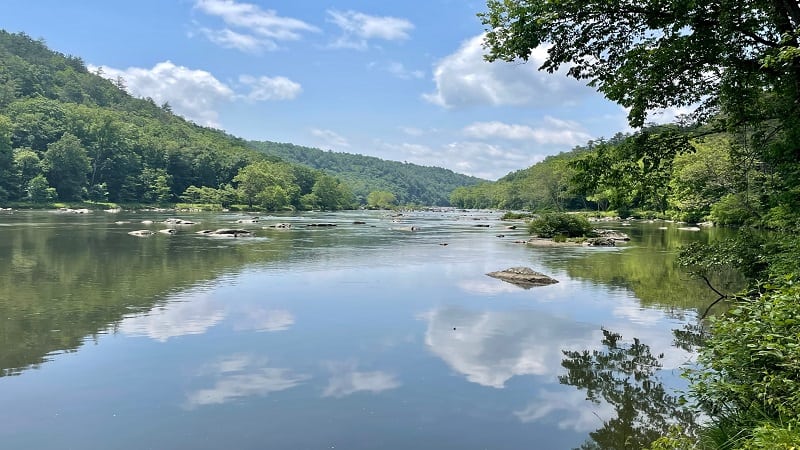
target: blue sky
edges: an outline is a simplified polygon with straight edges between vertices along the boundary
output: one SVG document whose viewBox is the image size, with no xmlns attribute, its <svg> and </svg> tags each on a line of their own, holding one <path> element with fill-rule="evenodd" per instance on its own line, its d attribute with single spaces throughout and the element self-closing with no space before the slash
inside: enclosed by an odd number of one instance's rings
<svg viewBox="0 0 800 450">
<path fill-rule="evenodd" d="M 101 67 L 108 77 L 123 76 L 132 95 L 170 102 L 175 112 L 203 125 L 213 126 L 245 139 L 277 141 L 449 168 L 457 172 L 493 179 L 529 166 L 549 155 L 626 130 L 625 111 L 583 84 L 562 75 L 535 71 L 545 49 L 536 49 L 531 64 L 487 63 L 482 60 L 481 36 L 484 29 L 475 14 L 486 9 L 484 1 L 434 0 L 407 2 L 285 0 L 152 0 L 122 1 L 4 0 L 0 28 L 44 39 L 53 50 L 81 57 L 91 68 Z"/>
</svg>

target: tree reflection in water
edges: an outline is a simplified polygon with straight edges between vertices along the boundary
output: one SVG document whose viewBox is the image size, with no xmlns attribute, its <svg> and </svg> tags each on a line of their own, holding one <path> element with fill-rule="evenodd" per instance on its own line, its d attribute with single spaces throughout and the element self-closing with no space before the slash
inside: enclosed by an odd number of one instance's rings
<svg viewBox="0 0 800 450">
<path fill-rule="evenodd" d="M 603 427 L 590 433 L 590 439 L 582 445 L 580 449 L 611 449 L 618 450 L 647 448 L 653 441 L 666 434 L 671 426 L 679 425 L 687 432 L 693 432 L 696 424 L 692 411 L 684 405 L 679 397 L 668 393 L 658 376 L 658 372 L 662 366 L 659 360 L 663 358 L 663 354 L 657 357 L 651 354 L 650 347 L 636 339 L 631 342 L 624 342 L 621 335 L 604 329 L 603 350 L 565 351 L 562 365 L 568 372 L 559 378 L 560 383 L 576 387 L 580 390 L 585 390 L 587 399 L 599 404 L 604 401 L 614 408 L 617 416 L 605 422 Z"/>
</svg>

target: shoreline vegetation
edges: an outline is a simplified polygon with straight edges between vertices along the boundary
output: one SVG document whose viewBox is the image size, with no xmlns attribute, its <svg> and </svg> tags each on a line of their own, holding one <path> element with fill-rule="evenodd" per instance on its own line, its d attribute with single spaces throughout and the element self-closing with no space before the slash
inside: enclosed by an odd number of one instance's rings
<svg viewBox="0 0 800 450">
<path fill-rule="evenodd" d="M 800 447 L 800 311 L 800 114 L 800 12 L 795 2 L 760 2 L 740 8 L 723 2 L 602 2 L 490 1 L 479 16 L 486 32 L 485 59 L 491 62 L 520 63 L 537 56 L 538 68 L 553 73 L 567 66 L 569 75 L 591 85 L 610 100 L 627 109 L 630 131 L 587 143 L 489 183 L 455 189 L 450 203 L 465 207 L 561 212 L 593 209 L 603 215 L 614 209 L 621 218 L 667 219 L 696 225 L 679 227 L 689 233 L 711 224 L 736 229 L 733 237 L 705 243 L 694 242 L 681 249 L 677 264 L 693 277 L 700 280 L 729 307 L 715 316 L 701 316 L 690 340 L 698 349 L 698 361 L 685 369 L 689 387 L 682 400 L 694 416 L 707 418 L 699 423 L 664 420 L 635 447 L 607 441 L 607 448 L 788 450 Z M 729 293 L 712 281 L 714 275 L 726 270 L 736 271 L 747 280 L 745 289 Z M 551 235 L 546 221 L 530 231 L 543 237 L 566 235 L 566 239 L 580 237 L 559 224 Z M 689 112 L 667 124 L 653 124 L 653 112 L 672 109 Z M 539 61 L 537 50 L 545 43 L 555 43 Z"/>
</svg>

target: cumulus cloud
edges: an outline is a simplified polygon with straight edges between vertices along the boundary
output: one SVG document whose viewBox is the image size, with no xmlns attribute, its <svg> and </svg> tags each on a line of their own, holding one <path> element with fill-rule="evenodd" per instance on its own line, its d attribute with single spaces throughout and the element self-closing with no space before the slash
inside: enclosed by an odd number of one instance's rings
<svg viewBox="0 0 800 450">
<path fill-rule="evenodd" d="M 130 94 L 139 97 L 149 97 L 159 104 L 169 102 L 174 112 L 203 125 L 218 126 L 218 116 L 217 109 L 221 103 L 233 100 L 236 94 L 229 86 L 220 81 L 207 71 L 192 69 L 182 66 L 176 65 L 170 61 L 163 61 L 150 68 L 131 67 L 126 69 L 117 69 L 105 66 L 101 66 L 104 76 L 110 79 L 123 78 Z"/>
<path fill-rule="evenodd" d="M 253 101 L 284 100 L 293 99 L 302 92 L 302 86 L 284 77 L 254 77 L 246 75 L 240 76 L 239 82 L 250 91 L 245 93 L 238 93 L 232 87 L 216 78 L 213 74 L 204 70 L 192 69 L 174 64 L 170 61 L 163 61 L 150 68 L 131 67 L 126 69 L 117 69 L 101 65 L 103 76 L 113 80 L 119 78 L 124 79 L 129 93 L 137 97 L 149 97 L 158 104 L 169 103 L 175 113 L 183 116 L 201 125 L 219 127 L 219 117 L 218 110 L 222 104 L 242 99 Z M 89 66 L 89 70 L 96 71 L 99 67 Z"/>
<path fill-rule="evenodd" d="M 367 48 L 369 40 L 399 41 L 409 39 L 409 33 L 415 26 L 407 19 L 385 16 L 374 16 L 355 11 L 347 11 L 327 10 L 328 20 L 338 26 L 342 31 L 342 35 L 331 44 L 333 48 L 349 48 L 362 50 Z"/>
<path fill-rule="evenodd" d="M 491 180 L 496 179 L 508 173 L 534 164 L 544 159 L 547 154 L 520 147 L 477 141 L 457 141 L 437 146 L 407 142 L 399 144 L 379 142 L 379 147 L 392 155 L 392 159 L 406 160 L 417 164 L 429 166 L 445 167 L 457 172 Z"/>
<path fill-rule="evenodd" d="M 483 35 L 479 35 L 468 40 L 454 53 L 444 58 L 435 65 L 433 72 L 437 91 L 423 95 L 424 99 L 439 106 L 451 108 L 485 105 L 547 106 L 571 104 L 584 96 L 591 95 L 594 91 L 575 80 L 567 77 L 562 71 L 552 74 L 536 70 L 546 58 L 546 47 L 534 48 L 529 62 L 524 64 L 499 62 L 490 63 L 484 60 Z"/>
<path fill-rule="evenodd" d="M 463 133 L 469 137 L 479 139 L 498 139 L 524 141 L 530 141 L 542 145 L 575 146 L 585 143 L 593 137 L 575 122 L 561 120 L 545 116 L 543 126 L 535 127 L 517 124 L 509 124 L 497 121 L 485 122 L 476 122 L 464 128 Z"/>
<path fill-rule="evenodd" d="M 286 390 L 299 385 L 310 378 L 306 375 L 294 373 L 288 369 L 268 367 L 266 358 L 261 360 L 251 355 L 233 355 L 223 358 L 216 363 L 208 366 L 201 374 L 207 375 L 209 371 L 211 376 L 216 378 L 214 385 L 209 388 L 200 389 L 186 394 L 185 408 L 190 409 L 207 405 L 220 404 L 243 398 L 257 396 L 265 396 L 270 393 Z"/>
<path fill-rule="evenodd" d="M 250 88 L 250 92 L 244 96 L 249 100 L 257 101 L 278 100 L 290 100 L 296 98 L 302 91 L 301 85 L 285 77 L 268 77 L 264 76 L 258 77 L 254 77 L 247 75 L 241 75 L 239 81 Z"/>
<path fill-rule="evenodd" d="M 208 39 L 212 42 L 222 47 L 237 49 L 244 52 L 257 53 L 264 49 L 271 50 L 275 50 L 279 47 L 272 41 L 260 39 L 252 35 L 239 33 L 226 28 L 217 30 L 206 28 L 200 28 L 200 32 Z"/>
<path fill-rule="evenodd" d="M 331 130 L 314 128 L 310 130 L 311 133 L 317 141 L 317 145 L 321 148 L 327 148 L 336 149 L 349 147 L 350 145 L 347 139 Z"/>
<path fill-rule="evenodd" d="M 382 371 L 374 371 L 366 372 L 356 370 L 356 365 L 353 363 L 329 363 L 329 368 L 332 373 L 331 377 L 323 393 L 323 397 L 334 397 L 338 398 L 350 395 L 359 392 L 365 392 L 377 393 L 388 390 L 394 389 L 400 386 L 400 382 L 392 375 Z"/>
<path fill-rule="evenodd" d="M 279 48 L 278 41 L 289 41 L 302 39 L 303 33 L 314 32 L 319 32 L 318 28 L 298 19 L 279 16 L 275 10 L 263 10 L 258 5 L 230 0 L 198 0 L 194 3 L 196 9 L 208 15 L 221 19 L 228 27 L 217 30 L 202 28 L 201 32 L 211 41 L 224 47 L 238 49 L 243 51 L 254 52 L 262 50 L 275 50 Z M 238 29 L 234 31 L 230 27 Z"/>
</svg>

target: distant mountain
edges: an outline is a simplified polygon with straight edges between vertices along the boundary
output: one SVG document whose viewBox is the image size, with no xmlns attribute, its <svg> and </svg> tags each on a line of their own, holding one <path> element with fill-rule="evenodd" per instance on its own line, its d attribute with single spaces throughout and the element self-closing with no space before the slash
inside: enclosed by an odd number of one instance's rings
<svg viewBox="0 0 800 450">
<path fill-rule="evenodd" d="M 449 205 L 449 195 L 456 188 L 474 185 L 486 181 L 475 177 L 459 174 L 447 169 L 386 160 L 375 157 L 348 153 L 328 151 L 286 143 L 280 143 L 265 141 L 250 141 L 250 147 L 269 156 L 277 157 L 288 162 L 300 164 L 329 173 L 346 183 L 353 191 L 358 201 L 363 203 L 369 193 L 373 191 L 388 191 L 395 195 L 400 204 Z"/>
</svg>

